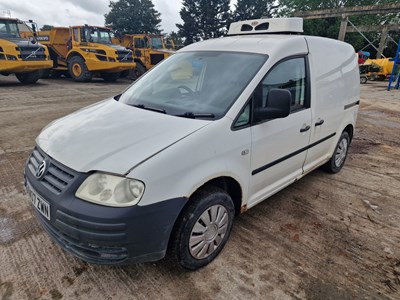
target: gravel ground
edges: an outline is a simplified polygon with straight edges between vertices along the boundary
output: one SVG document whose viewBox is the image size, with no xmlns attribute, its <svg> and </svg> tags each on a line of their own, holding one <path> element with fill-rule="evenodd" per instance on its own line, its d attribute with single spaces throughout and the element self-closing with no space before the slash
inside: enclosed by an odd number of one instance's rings
<svg viewBox="0 0 400 300">
<path fill-rule="evenodd" d="M 396 299 L 400 298 L 400 90 L 386 91 L 386 82 L 370 82 L 362 86 L 361 105 L 356 131 L 346 164 L 340 173 L 332 175 L 316 170 L 294 184 L 236 218 L 231 238 L 221 255 L 210 265 L 195 272 L 184 271 L 165 260 L 158 262 L 115 267 L 91 265 L 76 259 L 53 243 L 33 215 L 33 209 L 23 187 L 23 166 L 35 143 L 35 138 L 43 127 L 52 120 L 119 92 L 129 85 L 129 80 L 111 84 L 95 81 L 91 83 L 75 83 L 68 79 L 42 80 L 35 86 L 22 86 L 12 77 L 0 77 L 0 299 L 7 299 Z"/>
</svg>

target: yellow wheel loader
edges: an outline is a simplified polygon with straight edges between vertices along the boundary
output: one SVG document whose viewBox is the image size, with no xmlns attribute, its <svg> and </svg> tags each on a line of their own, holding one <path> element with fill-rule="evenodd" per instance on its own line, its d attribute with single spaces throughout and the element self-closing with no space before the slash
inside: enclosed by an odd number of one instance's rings
<svg viewBox="0 0 400 300">
<path fill-rule="evenodd" d="M 55 27 L 48 31 L 39 31 L 37 38 L 40 42 L 48 46 L 50 52 L 50 56 L 53 61 L 53 67 L 51 71 L 51 76 L 57 77 L 63 74 L 72 77 L 75 81 L 84 82 L 89 81 L 94 77 L 100 77 L 109 82 L 115 81 L 120 77 L 120 73 L 127 70 L 134 69 L 136 65 L 133 58 L 132 51 L 120 45 L 116 45 L 112 43 L 110 29 L 104 27 L 83 25 L 85 26 L 59 27 Z"/>
<path fill-rule="evenodd" d="M 0 17 L 0 74 L 7 76 L 13 73 L 21 83 L 26 84 L 36 83 L 41 76 L 43 70 L 52 67 L 52 61 L 50 60 L 48 48 L 37 42 L 35 35 L 36 25 L 31 26 L 33 30 L 31 39 L 25 39 L 21 37 L 18 25 L 24 22 L 17 19 L 7 18 Z"/>
<path fill-rule="evenodd" d="M 167 48 L 162 35 L 150 34 L 126 34 L 119 37 L 114 37 L 113 42 L 132 50 L 136 64 L 136 68 L 132 70 L 130 75 L 135 78 L 139 77 L 148 70 L 164 59 L 170 56 L 175 53 L 175 51 Z"/>
</svg>

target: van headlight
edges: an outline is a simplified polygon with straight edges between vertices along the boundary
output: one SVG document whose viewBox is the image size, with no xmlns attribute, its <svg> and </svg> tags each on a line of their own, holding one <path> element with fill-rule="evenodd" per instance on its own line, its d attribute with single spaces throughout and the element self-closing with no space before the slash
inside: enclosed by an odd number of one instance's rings
<svg viewBox="0 0 400 300">
<path fill-rule="evenodd" d="M 140 200 L 144 192 L 145 187 L 142 182 L 134 179 L 101 173 L 96 173 L 91 175 L 84 181 L 76 192 L 75 196 L 81 199 L 98 204 L 116 207 L 124 207 L 136 205 Z"/>
</svg>

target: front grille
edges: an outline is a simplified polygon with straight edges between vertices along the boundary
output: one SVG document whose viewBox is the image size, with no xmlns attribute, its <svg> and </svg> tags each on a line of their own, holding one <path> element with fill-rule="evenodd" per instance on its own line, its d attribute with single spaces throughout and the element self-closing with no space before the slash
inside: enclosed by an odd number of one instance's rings
<svg viewBox="0 0 400 300">
<path fill-rule="evenodd" d="M 164 54 L 150 54 L 150 60 L 152 65 L 155 65 L 162 61 L 164 58 Z"/>
<path fill-rule="evenodd" d="M 85 243 L 69 235 L 65 234 L 53 226 L 48 222 L 38 213 L 36 213 L 45 229 L 54 239 L 57 242 L 64 248 L 70 251 L 75 255 L 80 258 L 86 261 L 94 263 L 109 264 L 113 264 L 121 262 L 127 259 L 128 255 L 127 247 L 111 246 L 106 246 L 98 245 L 94 243 Z M 59 211 L 57 211 L 58 216 Z"/>
<path fill-rule="evenodd" d="M 133 52 L 124 50 L 120 50 L 118 51 L 117 52 L 117 60 L 120 62 L 132 62 L 133 60 L 132 53 Z"/>
<path fill-rule="evenodd" d="M 37 170 L 41 162 L 45 160 L 48 165 L 48 167 L 43 178 L 40 179 L 39 182 L 50 191 L 57 195 L 59 195 L 68 188 L 68 187 L 74 180 L 76 176 L 74 171 L 66 167 L 54 160 L 49 157 L 37 147 L 33 151 L 29 159 L 28 164 L 28 168 L 33 175 L 36 175 Z"/>
<path fill-rule="evenodd" d="M 18 47 L 18 51 L 19 50 L 21 54 L 19 56 L 22 60 L 33 61 L 39 61 L 46 60 L 46 58 L 45 51 L 43 47 Z"/>
</svg>

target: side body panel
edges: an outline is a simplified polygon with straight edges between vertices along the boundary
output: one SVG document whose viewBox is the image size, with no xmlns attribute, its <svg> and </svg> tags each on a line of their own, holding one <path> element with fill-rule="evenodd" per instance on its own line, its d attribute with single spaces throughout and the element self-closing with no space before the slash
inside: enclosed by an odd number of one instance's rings
<svg viewBox="0 0 400 300">
<path fill-rule="evenodd" d="M 307 151 L 307 158 L 304 165 L 304 172 L 308 172 L 318 166 L 329 160 L 333 153 L 334 149 L 341 134 L 345 127 L 351 123 L 354 128 L 358 104 L 352 109 L 345 109 L 345 105 L 359 102 L 359 77 L 358 66 L 354 50 L 350 45 L 334 40 L 311 37 L 306 37 L 310 53 L 309 55 L 311 78 L 311 94 L 312 120 L 310 144 L 319 143 Z"/>
<path fill-rule="evenodd" d="M 210 180 L 223 176 L 232 178 L 240 184 L 243 196 L 246 200 L 250 168 L 251 133 L 249 128 L 237 131 L 230 131 L 232 120 L 225 117 L 201 129 L 134 168 L 127 176 L 133 178 L 140 178 L 146 185 L 145 193 L 138 205 L 147 205 L 159 202 L 162 199 L 167 199 L 173 195 L 180 195 L 187 199 L 201 186 Z"/>
</svg>

